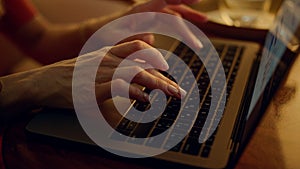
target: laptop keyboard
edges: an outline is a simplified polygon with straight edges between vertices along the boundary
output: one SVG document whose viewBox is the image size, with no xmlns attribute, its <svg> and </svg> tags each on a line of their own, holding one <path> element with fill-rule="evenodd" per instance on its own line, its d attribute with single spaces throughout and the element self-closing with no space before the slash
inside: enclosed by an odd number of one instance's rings
<svg viewBox="0 0 300 169">
<path fill-rule="evenodd" d="M 116 140 L 158 148 L 170 149 L 170 151 L 187 154 L 195 156 L 208 157 L 215 139 L 218 127 L 213 133 L 205 142 L 200 144 L 198 141 L 201 131 L 208 131 L 212 128 L 204 128 L 204 124 L 209 112 L 212 97 L 210 81 L 207 69 L 213 68 L 216 63 L 213 60 L 207 59 L 207 63 L 205 68 L 201 60 L 196 56 L 194 52 L 187 47 L 181 42 L 174 51 L 173 53 L 180 57 L 189 67 L 197 81 L 197 84 L 201 98 L 200 103 L 196 105 L 187 105 L 190 106 L 197 106 L 199 110 L 194 123 L 190 125 L 191 121 L 185 122 L 177 122 L 172 130 L 170 127 L 174 124 L 181 107 L 181 101 L 180 99 L 168 96 L 167 99 L 167 104 L 162 115 L 153 121 L 148 123 L 140 123 L 124 118 L 119 122 L 115 132 L 112 133 L 111 138 Z M 219 55 L 223 65 L 224 71 L 226 76 L 227 88 L 225 91 L 223 86 L 215 90 L 226 95 L 226 99 L 228 100 L 239 66 L 241 57 L 243 50 L 243 46 L 236 46 L 214 43 L 215 48 Z M 171 76 L 165 72 L 161 72 L 173 81 L 175 76 L 179 76 L 175 79 L 181 79 L 181 82 L 178 82 L 180 86 L 184 85 L 187 77 L 184 74 L 185 70 L 175 65 Z M 188 135 L 179 143 L 175 147 L 171 146 L 172 140 L 175 140 L 183 133 L 179 131 L 192 127 Z M 148 103 L 134 101 L 133 107 L 140 111 L 144 111 L 150 109 L 151 105 Z M 168 136 L 163 142 L 160 140 L 156 140 L 152 137 L 160 134 L 170 128 Z M 126 140 L 120 140 L 120 133 L 130 137 Z M 150 98 L 153 106 L 157 100 L 155 97 Z M 143 142 L 135 138 L 149 138 L 147 141 Z M 185 119 L 189 119 L 189 113 L 185 113 L 180 116 L 186 116 Z M 226 103 L 221 101 L 221 98 L 218 103 L 226 105 Z M 144 91 L 150 93 L 151 91 L 147 89 Z M 216 107 L 215 114 L 218 110 Z M 222 119 L 214 119 L 218 121 Z M 209 66 L 211 63 L 212 67 Z"/>
</svg>

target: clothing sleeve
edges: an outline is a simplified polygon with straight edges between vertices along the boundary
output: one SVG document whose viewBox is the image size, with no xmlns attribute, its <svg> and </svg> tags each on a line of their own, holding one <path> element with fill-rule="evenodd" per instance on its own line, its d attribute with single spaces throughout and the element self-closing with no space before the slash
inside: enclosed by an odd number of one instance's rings
<svg viewBox="0 0 300 169">
<path fill-rule="evenodd" d="M 3 0 L 3 4 L 5 12 L 4 16 L 6 20 L 10 22 L 10 24 L 14 25 L 15 26 L 21 26 L 27 23 L 33 19 L 37 13 L 37 11 L 33 5 L 31 1 L 27 0 Z"/>
</svg>

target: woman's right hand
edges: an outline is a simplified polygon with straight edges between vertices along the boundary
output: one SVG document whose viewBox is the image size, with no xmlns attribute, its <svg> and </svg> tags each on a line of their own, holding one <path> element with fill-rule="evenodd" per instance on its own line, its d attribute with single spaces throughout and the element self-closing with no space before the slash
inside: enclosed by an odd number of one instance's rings
<svg viewBox="0 0 300 169">
<path fill-rule="evenodd" d="M 180 98 L 186 94 L 184 90 L 180 88 L 177 84 L 161 74 L 158 70 L 167 71 L 169 67 L 165 59 L 159 51 L 143 41 L 136 40 L 128 42 L 122 43 L 111 48 L 110 49 L 104 48 L 94 52 L 86 54 L 77 59 L 77 65 L 83 74 L 80 77 L 85 74 L 88 76 L 90 74 L 91 70 L 89 65 L 93 65 L 95 63 L 99 63 L 99 59 L 102 59 L 100 65 L 97 70 L 95 89 L 98 102 L 102 102 L 112 97 L 111 89 L 114 89 L 114 91 L 118 96 L 125 97 L 129 94 L 130 98 L 146 102 L 149 101 L 148 95 L 139 87 L 134 84 L 152 89 L 159 89 L 168 95 Z"/>
<path fill-rule="evenodd" d="M 161 74 L 157 69 L 164 70 L 168 69 L 167 63 L 159 51 L 142 41 L 135 40 L 114 46 L 109 51 L 106 47 L 97 51 L 80 56 L 77 58 L 66 60 L 50 65 L 29 71 L 4 77 L 1 78 L 3 85 L 2 91 L 0 95 L 0 106 L 7 109 L 12 108 L 22 108 L 26 105 L 31 107 L 36 106 L 45 106 L 63 108 L 73 108 L 72 95 L 72 82 L 74 67 L 83 65 L 81 68 L 84 72 L 89 70 L 89 67 L 85 67 L 84 65 L 99 63 L 99 59 L 102 59 L 101 63 L 97 70 L 97 75 L 95 83 L 95 90 L 98 104 L 112 97 L 111 92 L 111 85 L 117 86 L 116 91 L 121 96 L 127 92 L 132 99 L 137 99 L 144 102 L 148 101 L 148 95 L 143 92 L 140 87 L 132 84 L 134 83 L 152 89 L 160 89 L 168 95 L 174 96 L 179 98 L 187 94 L 178 85 Z M 130 55 L 140 50 L 148 50 L 147 54 L 138 58 L 138 60 L 126 58 Z M 114 72 L 118 69 L 120 73 L 117 77 L 113 79 Z M 130 74 L 140 72 L 132 79 L 128 78 Z M 150 65 L 156 69 L 151 69 L 143 70 L 143 68 Z M 124 60 L 127 65 L 119 67 L 119 64 Z M 84 87 L 77 83 L 78 87 Z M 129 91 L 127 91 L 129 84 Z"/>
</svg>

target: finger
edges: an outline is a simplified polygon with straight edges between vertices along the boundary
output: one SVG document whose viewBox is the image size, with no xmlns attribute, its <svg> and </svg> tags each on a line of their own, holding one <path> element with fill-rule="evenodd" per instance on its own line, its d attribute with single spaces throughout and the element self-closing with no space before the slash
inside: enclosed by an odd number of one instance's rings
<svg viewBox="0 0 300 169">
<path fill-rule="evenodd" d="M 147 69 L 149 70 L 145 70 L 148 72 L 164 81 L 165 81 L 169 84 L 173 86 L 177 86 L 179 90 L 180 94 L 180 97 L 183 98 L 186 96 L 187 92 L 183 89 L 177 84 L 173 81 L 168 78 L 156 70 L 154 69 Z"/>
<path fill-rule="evenodd" d="M 103 58 L 99 67 L 98 72 L 98 73 L 102 74 L 101 71 L 105 71 L 109 68 L 108 72 L 109 71 L 111 71 L 117 67 L 122 67 L 137 66 L 144 67 L 142 68 L 153 67 L 149 64 L 147 64 L 145 60 L 134 60 L 134 59 L 138 58 L 131 55 L 130 55 L 124 59 L 123 57 L 127 55 L 122 56 L 122 55 L 127 52 L 125 50 L 123 54 L 122 54 L 120 50 L 120 55 L 113 54 L 112 52 L 107 52 L 105 56 Z"/>
<path fill-rule="evenodd" d="M 129 54 L 130 55 L 135 52 L 141 50 L 145 49 L 152 48 L 150 45 L 142 41 L 138 40 L 134 40 L 134 41 L 125 42 L 117 45 L 111 48 L 110 52 L 114 55 L 122 58 L 126 58 Z"/>
<path fill-rule="evenodd" d="M 161 11 L 164 13 L 170 14 L 175 16 L 182 17 L 180 13 L 176 12 L 175 11 L 168 8 L 165 8 Z"/>
<path fill-rule="evenodd" d="M 115 74 L 115 78 L 121 78 L 128 82 L 136 83 L 139 85 L 146 87 L 150 89 L 160 89 L 168 95 L 174 96 L 180 98 L 185 96 L 186 92 L 182 89 L 175 83 L 162 77 L 162 75 L 160 76 L 155 76 L 156 73 L 153 72 L 153 74 L 149 73 L 140 67 L 134 66 L 133 67 L 129 67 L 121 68 L 117 69 L 117 70 Z"/>
<path fill-rule="evenodd" d="M 166 22 L 166 24 L 175 25 L 172 27 L 172 31 L 183 38 L 183 40 L 189 44 L 187 45 L 191 45 L 191 47 L 197 50 L 203 48 L 203 46 L 201 42 L 193 33 L 187 25 L 189 23 L 187 23 L 181 18 L 177 18 L 179 19 L 169 20 L 165 20 L 161 22 Z"/>
<path fill-rule="evenodd" d="M 146 87 L 150 89 L 160 89 L 165 93 L 168 95 L 173 96 L 178 98 L 182 98 L 185 97 L 186 93 L 186 92 L 175 83 L 171 82 L 168 80 L 155 76 L 147 71 L 141 71 L 141 72 L 137 74 L 133 80 L 133 82 Z"/>
<path fill-rule="evenodd" d="M 147 63 L 151 65 L 155 68 L 162 70 L 168 70 L 169 66 L 165 59 L 159 51 L 143 41 L 135 40 L 136 41 L 126 42 L 118 45 L 112 48 L 110 51 L 112 54 L 118 57 L 125 58 L 129 56 L 130 55 L 130 60 L 139 59 L 143 60 Z M 138 53 L 136 54 L 132 54 L 136 52 L 138 51 Z"/>
<path fill-rule="evenodd" d="M 116 94 L 121 97 L 128 97 L 128 96 L 132 99 L 136 99 L 140 101 L 147 102 L 149 101 L 149 95 L 145 93 L 139 88 L 136 86 L 132 85 L 121 79 L 116 79 L 109 82 L 96 85 L 95 88 L 98 104 L 100 104 L 107 100 L 108 99 L 112 98 L 112 95 L 111 90 L 113 89 Z"/>
<path fill-rule="evenodd" d="M 136 62 L 131 60 L 123 59 L 116 57 L 115 61 L 113 61 L 113 63 L 110 61 L 106 61 L 104 58 L 105 61 L 102 62 L 97 72 L 96 79 L 96 83 L 102 83 L 110 81 L 113 79 L 114 74 L 118 74 L 119 71 L 125 71 L 123 70 L 128 68 L 126 67 L 132 67 L 136 66 L 142 68 L 142 69 L 146 69 L 153 66 L 148 65 L 148 64 Z M 118 78 L 124 78 L 122 76 L 118 76 Z M 130 79 L 126 81 L 130 82 Z M 127 79 L 130 77 L 128 76 L 126 77 L 128 77 Z M 122 65 L 119 64 L 122 63 Z M 117 77 L 116 75 L 115 79 Z"/>
<path fill-rule="evenodd" d="M 168 78 L 156 70 L 154 69 L 147 69 L 146 71 L 159 78 L 174 86 L 177 86 L 177 84 L 173 81 Z"/>
<path fill-rule="evenodd" d="M 112 70 L 104 72 L 108 75 L 105 76 L 110 76 L 111 78 L 114 74 L 115 72 L 115 77 L 113 78 L 121 78 L 127 81 L 127 82 L 131 82 L 135 75 L 144 70 L 156 77 L 161 79 L 161 80 L 165 81 L 170 84 L 174 86 L 177 86 L 177 84 L 173 81 L 168 78 L 155 69 L 148 69 L 146 65 L 145 67 L 144 64 L 138 64 L 140 65 L 134 64 L 129 65 L 131 66 L 125 67 L 119 67 L 115 70 L 117 71 Z"/>
<path fill-rule="evenodd" d="M 180 14 L 182 17 L 190 21 L 195 22 L 201 22 L 199 23 L 207 22 L 208 19 L 206 15 L 189 7 L 185 5 L 170 5 L 166 8 Z"/>
<path fill-rule="evenodd" d="M 160 79 L 167 82 L 169 84 L 173 86 L 176 86 L 179 90 L 181 99 L 182 98 L 184 98 L 186 96 L 187 92 L 179 86 L 173 81 L 168 78 L 156 70 L 154 69 L 147 69 L 146 71 L 150 73 Z"/>
<path fill-rule="evenodd" d="M 131 37 L 127 38 L 119 43 L 120 44 L 125 42 L 129 42 L 135 40 L 140 40 L 145 42 L 150 45 L 153 45 L 155 40 L 155 39 L 154 35 L 149 33 L 150 34 L 143 34 L 135 35 Z"/>
</svg>

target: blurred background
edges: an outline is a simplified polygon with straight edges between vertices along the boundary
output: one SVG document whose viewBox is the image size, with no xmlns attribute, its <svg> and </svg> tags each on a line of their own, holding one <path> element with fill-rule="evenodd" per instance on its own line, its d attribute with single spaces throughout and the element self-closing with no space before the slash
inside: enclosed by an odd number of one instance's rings
<svg viewBox="0 0 300 169">
<path fill-rule="evenodd" d="M 116 12 L 122 8 L 127 9 L 125 8 L 134 3 L 134 1 L 128 0 L 32 0 L 41 13 L 52 22 L 59 23 L 74 22 L 81 21 L 87 18 L 95 17 L 101 15 L 113 12 Z M 112 4 L 117 8 L 113 9 L 111 8 Z"/>
<path fill-rule="evenodd" d="M 87 18 L 95 17 L 101 15 L 109 13 L 116 12 L 123 8 L 124 9 L 130 5 L 132 5 L 136 2 L 142 2 L 147 0 L 32 0 L 35 5 L 37 6 L 41 13 L 51 21 L 56 23 L 75 22 L 83 20 Z M 203 0 L 199 4 L 193 5 L 193 7 L 202 11 L 207 12 L 219 9 L 218 8 L 218 0 Z M 272 0 L 271 12 L 275 12 L 278 8 L 280 4 L 283 0 Z M 117 8 L 113 9 L 111 7 L 112 4 Z"/>
</svg>

